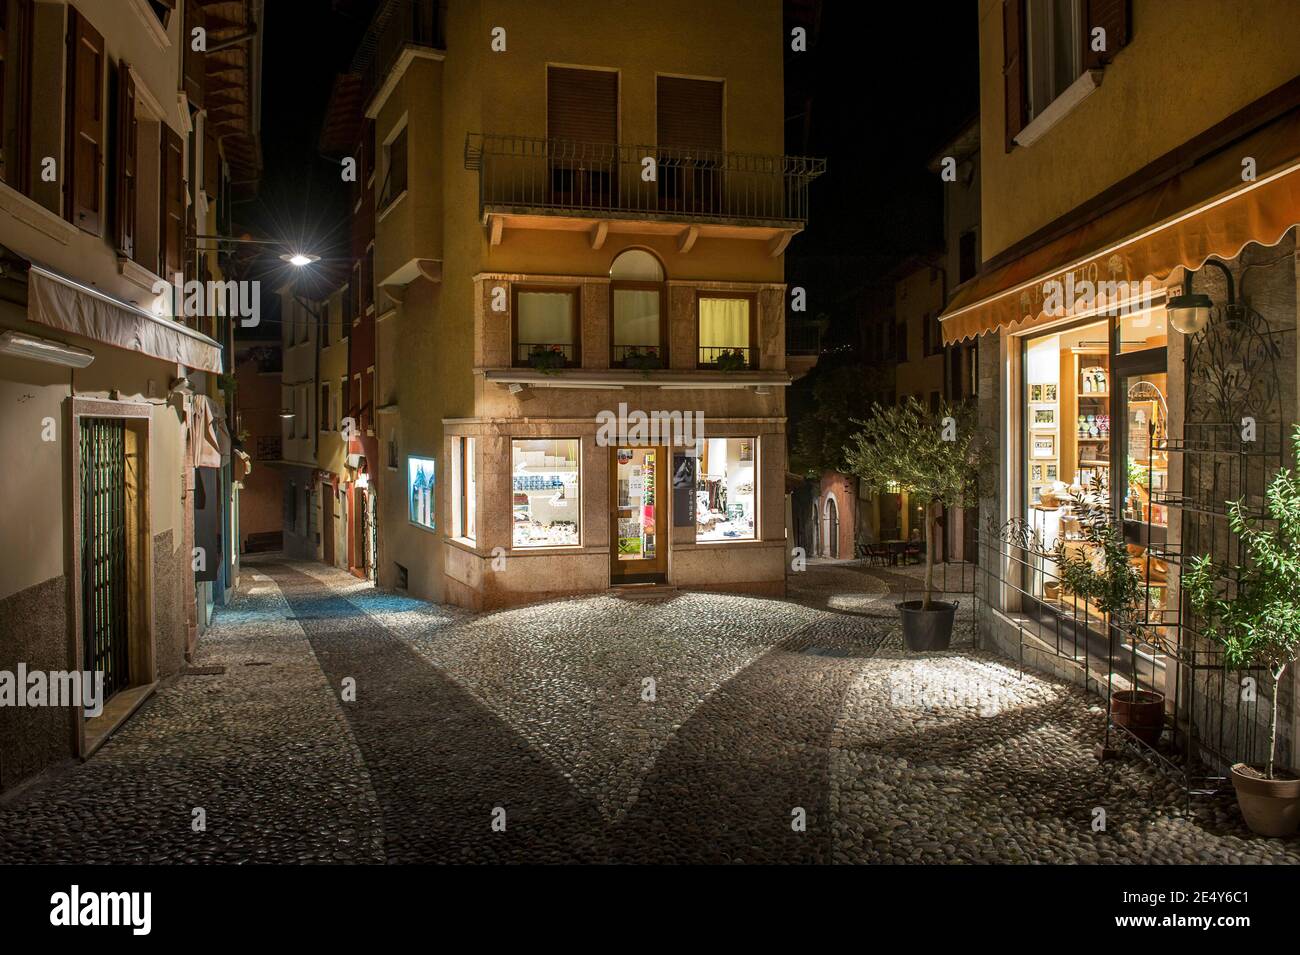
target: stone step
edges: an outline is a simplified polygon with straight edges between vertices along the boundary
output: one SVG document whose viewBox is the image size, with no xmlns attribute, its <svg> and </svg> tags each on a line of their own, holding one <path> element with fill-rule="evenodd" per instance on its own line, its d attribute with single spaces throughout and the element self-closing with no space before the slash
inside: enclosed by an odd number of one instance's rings
<svg viewBox="0 0 1300 955">
<path fill-rule="evenodd" d="M 630 583 L 611 586 L 607 591 L 609 595 L 628 600 L 665 600 L 677 595 L 678 589 L 673 585 L 654 583 Z"/>
</svg>

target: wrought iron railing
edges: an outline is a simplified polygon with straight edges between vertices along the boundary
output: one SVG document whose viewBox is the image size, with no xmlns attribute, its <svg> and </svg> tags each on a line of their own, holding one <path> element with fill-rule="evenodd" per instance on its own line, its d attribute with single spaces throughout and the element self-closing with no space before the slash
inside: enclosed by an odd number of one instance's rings
<svg viewBox="0 0 1300 955">
<path fill-rule="evenodd" d="M 634 365 L 643 368 L 666 367 L 667 363 L 665 351 L 659 344 L 643 344 L 639 345 L 616 345 L 612 347 L 611 358 L 614 367 L 626 367 Z"/>
<path fill-rule="evenodd" d="M 612 217 L 651 216 L 664 219 L 698 219 L 703 221 L 773 223 L 801 227 L 808 219 L 808 184 L 825 170 L 825 160 L 806 157 L 753 154 L 666 146 L 601 143 L 507 135 L 470 133 L 465 146 L 465 168 L 479 171 L 480 211 L 588 212 Z"/>
<path fill-rule="evenodd" d="M 515 365 L 519 367 L 567 367 L 574 364 L 576 356 L 575 346 L 571 343 L 553 343 L 517 342 L 515 346 Z"/>
<path fill-rule="evenodd" d="M 358 58 L 367 57 L 363 71 L 363 98 L 367 102 L 383 83 L 405 47 L 411 45 L 440 49 L 445 48 L 444 19 L 444 3 L 440 0 L 382 0 L 356 54 Z"/>
<path fill-rule="evenodd" d="M 726 370 L 757 369 L 758 365 L 758 349 L 747 346 L 701 346 L 698 350 L 698 363 L 700 367 L 715 368 Z"/>
</svg>

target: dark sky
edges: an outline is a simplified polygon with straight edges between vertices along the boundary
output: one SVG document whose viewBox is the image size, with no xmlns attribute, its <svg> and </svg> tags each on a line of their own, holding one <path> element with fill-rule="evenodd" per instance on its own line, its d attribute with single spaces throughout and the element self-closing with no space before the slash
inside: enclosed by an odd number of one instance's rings
<svg viewBox="0 0 1300 955">
<path fill-rule="evenodd" d="M 368 21 L 369 1 L 334 3 L 330 0 L 270 0 L 265 5 L 263 36 L 262 143 L 264 171 L 258 198 L 236 209 L 237 220 L 258 234 L 285 242 L 322 257 L 323 264 L 346 267 L 348 248 L 347 197 L 350 184 L 342 182 L 339 165 L 318 155 L 317 145 L 334 77 L 347 69 Z M 275 284 L 291 275 L 292 266 L 274 265 L 262 281 Z M 328 275 L 330 270 L 312 266 L 298 277 Z M 341 11 L 351 8 L 361 11 L 352 17 Z"/>
<path fill-rule="evenodd" d="M 828 312 L 834 321 L 849 319 L 833 304 L 866 284 L 886 299 L 892 286 L 890 270 L 910 255 L 930 253 L 942 246 L 942 195 L 937 176 L 926 168 L 928 162 L 978 111 L 978 6 L 969 0 L 916 0 L 904 3 L 860 3 L 849 0 L 826 0 L 817 45 L 806 54 L 787 52 L 788 116 L 801 108 L 794 95 L 798 87 L 811 88 L 813 100 L 809 154 L 828 159 L 828 172 L 813 183 L 809 228 L 792 242 L 787 254 L 787 281 L 807 287 L 810 313 Z M 801 151 L 802 142 L 787 142 L 787 152 Z"/>
</svg>

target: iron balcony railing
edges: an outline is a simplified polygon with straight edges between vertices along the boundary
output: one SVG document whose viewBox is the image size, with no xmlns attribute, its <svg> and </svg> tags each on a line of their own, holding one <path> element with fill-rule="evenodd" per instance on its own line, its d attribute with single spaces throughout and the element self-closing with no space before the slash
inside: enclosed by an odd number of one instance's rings
<svg viewBox="0 0 1300 955">
<path fill-rule="evenodd" d="M 466 139 L 465 168 L 479 172 L 480 212 L 505 211 L 520 213 L 585 213 L 617 218 L 650 217 L 667 220 L 681 219 L 725 223 L 737 222 L 802 227 L 808 219 L 808 184 L 825 170 L 825 159 L 776 155 L 764 155 L 666 146 L 601 143 L 507 135 L 471 133 Z"/>
<path fill-rule="evenodd" d="M 517 342 L 515 348 L 514 365 L 518 367 L 556 368 L 561 367 L 572 367 L 576 360 L 576 349 L 572 343 L 555 343 Z"/>
<path fill-rule="evenodd" d="M 750 370 L 758 368 L 758 348 L 746 346 L 701 346 L 698 350 L 698 366 L 702 368 L 716 368 L 724 370 Z"/>
<path fill-rule="evenodd" d="M 438 49 L 445 49 L 445 0 L 381 0 L 354 58 L 354 70 L 360 60 L 363 64 L 363 99 L 367 103 L 381 86 L 396 63 L 403 49 L 409 45 Z"/>
</svg>

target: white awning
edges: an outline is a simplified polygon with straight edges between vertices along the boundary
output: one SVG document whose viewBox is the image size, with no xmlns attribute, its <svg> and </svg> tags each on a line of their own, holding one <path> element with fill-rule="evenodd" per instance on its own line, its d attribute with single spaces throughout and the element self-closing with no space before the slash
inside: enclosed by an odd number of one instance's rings
<svg viewBox="0 0 1300 955">
<path fill-rule="evenodd" d="M 33 321 L 109 345 L 144 354 L 164 361 L 178 363 L 190 369 L 221 373 L 223 369 L 220 343 L 170 318 L 158 316 L 33 263 L 29 268 L 28 291 L 28 317 Z"/>
</svg>

